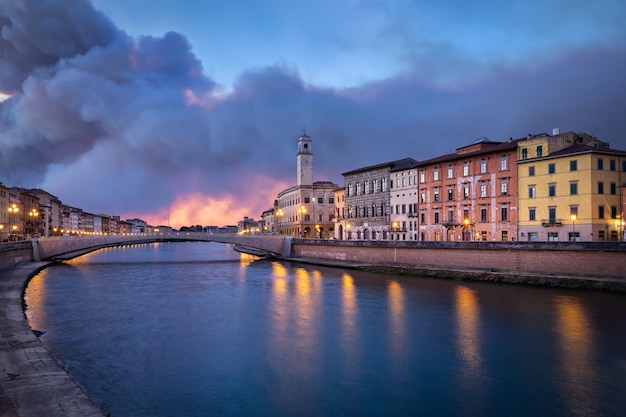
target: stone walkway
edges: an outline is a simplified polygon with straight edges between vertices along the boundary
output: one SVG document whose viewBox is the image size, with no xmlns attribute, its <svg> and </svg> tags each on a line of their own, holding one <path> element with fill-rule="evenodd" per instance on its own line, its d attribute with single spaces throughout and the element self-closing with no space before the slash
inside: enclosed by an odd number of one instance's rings
<svg viewBox="0 0 626 417">
<path fill-rule="evenodd" d="M 28 278 L 46 266 L 47 262 L 24 263 L 12 269 L 0 272 L 0 417 L 102 417 L 103 414 L 56 361 L 31 330 L 24 315 L 22 304 L 22 293 Z"/>
</svg>

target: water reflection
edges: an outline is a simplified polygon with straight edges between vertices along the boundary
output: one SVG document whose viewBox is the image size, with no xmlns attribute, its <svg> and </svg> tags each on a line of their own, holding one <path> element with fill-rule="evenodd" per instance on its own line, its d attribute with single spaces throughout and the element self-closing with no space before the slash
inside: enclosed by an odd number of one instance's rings
<svg viewBox="0 0 626 417">
<path fill-rule="evenodd" d="M 35 330 L 47 329 L 47 321 L 45 307 L 47 303 L 47 297 L 48 289 L 46 285 L 47 281 L 46 277 L 48 272 L 47 270 L 43 270 L 29 281 L 24 300 L 29 300 L 28 309 L 28 319 L 30 327 Z"/>
<path fill-rule="evenodd" d="M 343 353 L 345 358 L 345 365 L 349 368 L 350 374 L 354 373 L 357 360 L 358 347 L 357 342 L 357 306 L 356 291 L 353 277 L 347 273 L 343 273 L 341 278 L 342 282 L 341 292 L 342 306 L 342 324 L 340 333 Z"/>
<path fill-rule="evenodd" d="M 404 292 L 402 286 L 396 281 L 390 281 L 388 285 L 388 298 L 389 320 L 389 326 L 391 354 L 391 358 L 397 370 L 402 369 L 406 358 L 405 352 L 406 332 L 406 318 L 405 311 Z"/>
<path fill-rule="evenodd" d="M 562 352 L 561 356 L 561 364 L 564 380 L 561 384 L 563 396 L 573 414 L 577 416 L 584 416 L 599 415 L 596 400 L 596 392 L 594 368 L 591 358 L 593 354 L 593 335 L 590 328 L 588 314 L 585 308 L 576 298 L 567 296 L 557 296 L 556 300 L 557 316 L 557 330 L 560 340 Z"/>
<path fill-rule="evenodd" d="M 479 323 L 479 304 L 475 292 L 467 287 L 461 286 L 457 286 L 455 291 L 456 299 L 457 341 L 457 351 L 464 364 L 467 374 L 474 376 L 478 376 L 482 370 L 482 359 L 480 347 L 480 343 L 481 337 Z"/>
</svg>

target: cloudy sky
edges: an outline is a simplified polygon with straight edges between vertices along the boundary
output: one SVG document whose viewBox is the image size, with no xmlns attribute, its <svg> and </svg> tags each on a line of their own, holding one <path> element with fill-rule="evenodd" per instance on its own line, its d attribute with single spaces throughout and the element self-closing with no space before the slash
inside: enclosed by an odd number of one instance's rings
<svg viewBox="0 0 626 417">
<path fill-rule="evenodd" d="M 315 180 L 332 180 L 343 186 L 342 171 L 407 157 L 429 159 L 484 137 L 497 141 L 560 129 L 594 134 L 617 149 L 626 150 L 626 2 L 622 0 L 394 0 L 368 1 L 346 0 L 222 0 L 0 0 L 0 100 L 0 181 L 7 186 L 40 187 L 58 196 L 63 202 L 91 212 L 143 218 L 154 224 L 166 224 L 169 216 L 171 226 L 233 224 L 245 215 L 258 219 L 280 191 L 296 183 L 295 153 L 297 139 L 304 127 L 313 140 Z"/>
</svg>

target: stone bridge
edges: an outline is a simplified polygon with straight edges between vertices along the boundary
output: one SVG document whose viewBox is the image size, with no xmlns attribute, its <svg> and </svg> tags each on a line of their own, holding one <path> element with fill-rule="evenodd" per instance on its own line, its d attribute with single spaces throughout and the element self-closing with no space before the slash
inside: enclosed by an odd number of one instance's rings
<svg viewBox="0 0 626 417">
<path fill-rule="evenodd" d="M 69 258 L 98 249 L 106 247 L 140 243 L 149 243 L 169 241 L 202 241 L 232 244 L 241 251 L 259 255 L 275 255 L 289 257 L 291 252 L 291 236 L 260 235 L 215 234 L 184 232 L 173 232 L 171 233 L 151 233 L 131 235 L 70 236 L 41 238 L 11 243 L 0 244 L 0 270 L 7 269 L 24 262 L 48 260 L 60 260 Z"/>
</svg>

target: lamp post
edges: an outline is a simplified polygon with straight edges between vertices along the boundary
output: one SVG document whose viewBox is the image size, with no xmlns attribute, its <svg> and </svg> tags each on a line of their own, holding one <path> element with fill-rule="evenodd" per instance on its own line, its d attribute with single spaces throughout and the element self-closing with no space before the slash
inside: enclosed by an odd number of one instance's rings
<svg viewBox="0 0 626 417">
<path fill-rule="evenodd" d="M 36 236 L 37 232 L 37 225 L 38 221 L 39 213 L 37 209 L 31 209 L 29 212 L 29 217 L 32 219 L 28 222 L 31 224 L 32 227 L 33 223 L 34 223 L 33 231 Z"/>
<path fill-rule="evenodd" d="M 470 223 L 470 221 L 468 217 L 464 218 L 463 222 L 465 229 L 464 233 L 463 231 L 464 239 L 462 240 L 467 240 L 465 239 L 467 236 L 471 236 L 471 232 L 469 231 L 468 231 Z"/>
<path fill-rule="evenodd" d="M 12 234 L 16 233 L 17 229 L 17 225 L 14 224 L 15 218 L 15 217 L 19 211 L 19 207 L 14 203 L 8 208 L 9 216 L 9 221 L 11 224 L 11 232 Z M 12 215 L 13 217 L 13 223 L 11 220 Z"/>
<path fill-rule="evenodd" d="M 577 218 L 577 215 L 573 213 L 572 213 L 570 217 L 571 217 L 572 223 L 572 236 L 571 241 L 576 241 L 575 232 L 575 222 Z"/>
<path fill-rule="evenodd" d="M 304 234 L 304 217 L 307 212 L 307 210 L 305 206 L 301 206 L 297 211 L 300 215 L 299 224 L 300 225 L 299 229 L 301 237 L 305 237 Z"/>
<path fill-rule="evenodd" d="M 280 220 L 284 214 L 282 209 L 278 209 L 276 212 L 275 216 L 276 218 L 276 231 L 279 233 L 277 234 L 281 234 L 280 227 Z"/>
<path fill-rule="evenodd" d="M 351 240 L 351 233 L 350 228 L 351 230 L 351 225 L 352 224 L 348 223 L 346 225 L 346 229 L 347 239 L 345 240 Z"/>
</svg>

